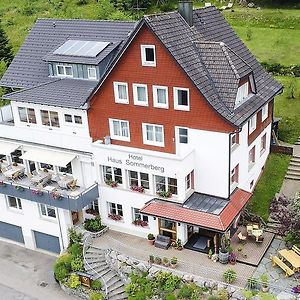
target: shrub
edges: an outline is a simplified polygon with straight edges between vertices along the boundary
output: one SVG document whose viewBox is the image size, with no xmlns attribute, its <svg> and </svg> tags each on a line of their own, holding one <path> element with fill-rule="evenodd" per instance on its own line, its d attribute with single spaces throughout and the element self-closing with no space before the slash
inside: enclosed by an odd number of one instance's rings
<svg viewBox="0 0 300 300">
<path fill-rule="evenodd" d="M 225 282 L 230 284 L 236 281 L 237 277 L 237 273 L 232 269 L 230 269 L 226 270 L 223 274 L 223 277 L 225 281 Z"/>
<path fill-rule="evenodd" d="M 101 293 L 92 292 L 90 295 L 89 299 L 92 300 L 102 300 L 104 299 L 104 295 Z"/>
<path fill-rule="evenodd" d="M 80 271 L 84 271 L 84 265 L 83 261 L 81 257 L 74 257 L 71 262 L 71 265 L 72 271 L 76 272 Z"/>
<path fill-rule="evenodd" d="M 285 238 L 285 242 L 291 245 L 297 245 L 295 246 L 300 247 L 300 231 L 291 231 L 293 230 L 289 231 Z"/>
<path fill-rule="evenodd" d="M 96 217 L 95 219 L 86 219 L 84 222 L 84 229 L 91 232 L 97 232 L 104 228 L 105 227 L 101 224 L 101 220 L 100 217 Z"/>
<path fill-rule="evenodd" d="M 57 281 L 62 282 L 69 274 L 69 272 L 67 268 L 65 268 L 67 267 L 63 265 L 59 265 L 54 268 L 54 275 Z"/>
<path fill-rule="evenodd" d="M 161 290 L 170 293 L 174 291 L 178 287 L 181 280 L 178 276 L 173 276 L 172 273 L 168 272 L 159 272 L 155 278 L 158 285 Z"/>
<path fill-rule="evenodd" d="M 247 287 L 251 290 L 257 289 L 258 287 L 258 279 L 254 277 L 251 277 L 247 279 Z"/>
<path fill-rule="evenodd" d="M 73 228 L 69 228 L 68 232 L 69 238 L 69 245 L 72 245 L 74 243 L 81 243 L 82 241 L 83 235 L 81 233 L 77 233 L 75 229 L 75 228 L 71 227 Z"/>
<path fill-rule="evenodd" d="M 178 298 L 181 299 L 190 299 L 192 298 L 193 290 L 192 286 L 188 285 L 189 284 L 184 284 L 181 288 L 178 293 Z"/>
<path fill-rule="evenodd" d="M 72 257 L 83 257 L 83 247 L 82 245 L 78 243 L 75 243 L 73 244 L 69 247 L 68 252 Z"/>
<path fill-rule="evenodd" d="M 167 296 L 166 294 L 165 300 L 175 300 L 178 298 L 173 294 L 168 294 Z"/>
<path fill-rule="evenodd" d="M 153 234 L 151 233 L 149 233 L 147 237 L 148 237 L 148 240 L 154 240 L 155 238 Z"/>
<path fill-rule="evenodd" d="M 93 290 L 100 290 L 102 286 L 101 282 L 98 280 L 94 280 L 93 282 L 92 280 L 91 287 Z"/>
<path fill-rule="evenodd" d="M 71 274 L 67 282 L 67 286 L 72 289 L 74 289 L 78 288 L 81 284 L 79 276 L 75 274 Z"/>
<path fill-rule="evenodd" d="M 217 292 L 218 298 L 220 300 L 228 300 L 229 298 L 229 294 L 227 290 L 225 289 L 222 289 L 218 290 L 218 294 Z"/>
</svg>

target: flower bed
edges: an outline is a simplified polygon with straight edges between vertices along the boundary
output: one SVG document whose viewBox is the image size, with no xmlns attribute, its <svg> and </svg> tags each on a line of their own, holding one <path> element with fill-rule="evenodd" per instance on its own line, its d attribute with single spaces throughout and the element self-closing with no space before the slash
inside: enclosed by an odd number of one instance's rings
<svg viewBox="0 0 300 300">
<path fill-rule="evenodd" d="M 84 228 L 87 232 L 88 231 L 92 238 L 94 238 L 102 236 L 104 233 L 108 231 L 108 227 L 104 225 L 102 225 L 100 217 L 96 217 L 95 219 L 86 219 L 84 222 Z"/>
</svg>

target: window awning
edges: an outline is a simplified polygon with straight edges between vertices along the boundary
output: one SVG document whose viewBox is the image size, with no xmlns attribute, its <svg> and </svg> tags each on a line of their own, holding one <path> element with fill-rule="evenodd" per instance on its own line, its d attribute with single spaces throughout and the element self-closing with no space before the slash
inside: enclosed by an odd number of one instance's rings
<svg viewBox="0 0 300 300">
<path fill-rule="evenodd" d="M 31 149 L 33 150 L 26 151 L 20 158 L 27 160 L 33 161 L 37 162 L 50 164 L 56 166 L 64 167 L 75 158 L 76 158 L 76 155 L 72 154 L 46 150 L 42 149 Z"/>
<path fill-rule="evenodd" d="M 13 152 L 21 146 L 19 145 L 18 145 L 6 142 L 0 141 L 0 154 L 4 155 L 8 155 L 12 152 Z"/>
</svg>

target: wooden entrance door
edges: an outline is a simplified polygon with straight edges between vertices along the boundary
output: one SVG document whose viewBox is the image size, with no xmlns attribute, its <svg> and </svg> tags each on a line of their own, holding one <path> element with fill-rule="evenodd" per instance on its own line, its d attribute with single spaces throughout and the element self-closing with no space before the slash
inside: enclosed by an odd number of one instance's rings
<svg viewBox="0 0 300 300">
<path fill-rule="evenodd" d="M 177 231 L 176 222 L 164 219 L 158 219 L 159 230 L 159 234 L 165 236 L 167 236 L 171 238 L 171 240 L 176 241 L 177 239 Z"/>
<path fill-rule="evenodd" d="M 72 211 L 71 214 L 72 212 L 72 221 L 73 225 L 77 224 L 79 221 L 79 213 L 77 212 Z"/>
</svg>

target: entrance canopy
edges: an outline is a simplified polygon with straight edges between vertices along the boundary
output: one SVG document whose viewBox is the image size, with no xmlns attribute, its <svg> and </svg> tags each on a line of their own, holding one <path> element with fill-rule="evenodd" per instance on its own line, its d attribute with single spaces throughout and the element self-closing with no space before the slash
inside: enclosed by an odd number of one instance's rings
<svg viewBox="0 0 300 300">
<path fill-rule="evenodd" d="M 76 155 L 72 154 L 59 152 L 57 151 L 53 151 L 41 149 L 33 149 L 24 153 L 20 158 L 27 160 L 50 164 L 56 166 L 64 167 L 75 158 L 76 158 Z"/>
<path fill-rule="evenodd" d="M 13 152 L 21 146 L 19 145 L 18 145 L 6 142 L 0 141 L 0 154 L 4 155 L 8 155 L 12 152 Z"/>
<path fill-rule="evenodd" d="M 179 204 L 169 203 L 166 201 L 155 199 L 147 203 L 140 211 L 143 214 L 150 215 L 175 221 L 193 225 L 208 229 L 210 229 L 223 232 L 227 230 L 251 197 L 252 193 L 247 192 L 241 189 L 237 189 L 228 201 L 220 213 L 216 214 L 210 212 L 202 211 L 185 207 Z"/>
</svg>

